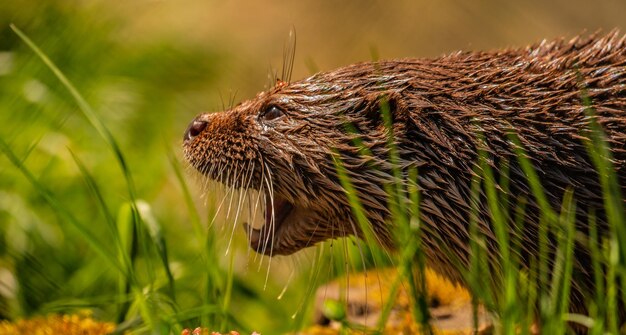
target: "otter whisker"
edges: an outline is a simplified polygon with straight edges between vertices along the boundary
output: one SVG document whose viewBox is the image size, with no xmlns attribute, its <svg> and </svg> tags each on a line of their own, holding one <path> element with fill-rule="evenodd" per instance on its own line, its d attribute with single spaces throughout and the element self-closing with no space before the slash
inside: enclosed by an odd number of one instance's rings
<svg viewBox="0 0 626 335">
<path fill-rule="evenodd" d="M 256 221 L 255 223 L 256 214 L 254 211 L 254 202 L 253 204 L 254 192 L 256 190 L 250 190 L 245 193 L 247 193 L 247 197 L 246 201 L 248 209 L 248 223 L 249 223 L 246 228 L 246 230 L 247 236 L 251 236 L 250 234 L 252 233 L 252 229 L 255 225 Z M 246 254 L 247 258 L 245 259 L 249 260 L 249 256 L 252 248 L 251 247 L 249 242 L 246 249 L 247 253 Z"/>
<path fill-rule="evenodd" d="M 253 160 L 249 166 L 249 176 L 245 186 L 246 200 L 246 204 L 248 208 L 248 216 L 247 221 L 248 219 L 247 233 L 249 237 L 252 232 L 252 227 L 254 226 L 256 218 L 256 209 L 253 203 L 253 198 L 255 190 L 250 187 L 256 166 Z M 248 244 L 247 250 L 248 256 L 251 248 L 249 243 Z"/>
<path fill-rule="evenodd" d="M 218 88 L 218 93 L 220 98 L 222 109 L 222 110 L 226 110 L 226 106 L 224 102 L 223 95 L 223 94 L 222 90 Z"/>
<path fill-rule="evenodd" d="M 316 221 L 315 227 L 314 227 L 312 232 L 309 236 L 308 240 L 305 242 L 305 246 L 308 247 L 313 240 L 314 235 L 315 236 L 320 225 L 319 221 Z M 331 239 L 335 239 L 334 232 L 334 230 L 331 230 Z"/>
<path fill-rule="evenodd" d="M 293 72 L 294 63 L 296 47 L 296 36 L 295 27 L 292 27 L 289 33 L 288 38 L 285 44 L 283 51 L 283 60 L 281 76 L 282 76 L 281 80 L 288 83 L 291 81 L 292 72 Z"/>
<path fill-rule="evenodd" d="M 265 242 L 264 251 L 270 241 L 271 241 L 272 245 L 276 242 L 274 241 L 275 235 L 276 221 L 275 223 L 276 212 L 274 198 L 274 192 L 272 178 L 272 174 L 268 164 L 266 164 L 268 178 L 265 180 L 268 181 L 268 187 L 270 191 L 270 199 L 272 211 L 271 218 L 269 223 L 271 227 L 268 227 L 270 230 Z M 272 261 L 273 252 L 274 248 L 272 247 L 270 251 L 264 286 L 264 289 L 266 289 L 269 277 Z"/>
<path fill-rule="evenodd" d="M 270 193 L 269 188 L 266 188 L 268 184 L 265 167 L 265 163 L 262 159 L 260 162 L 261 166 L 260 170 L 261 176 L 260 186 L 260 190 L 257 201 L 257 207 L 260 199 L 262 206 L 263 209 L 267 210 L 267 198 L 266 193 Z M 263 261 L 263 259 L 261 258 L 257 272 L 260 272 Z M 254 250 L 258 252 L 255 255 L 254 260 L 256 263 L 259 256 L 258 250 Z M 264 224 L 266 224 L 264 216 L 263 218 Z M 257 249 L 258 249 L 259 245 L 256 245 Z M 268 213 L 262 213 L 266 215 Z"/>
<path fill-rule="evenodd" d="M 245 176 L 243 180 L 241 188 L 239 188 L 240 194 L 239 198 L 238 203 L 235 220 L 237 223 L 239 215 L 242 211 L 241 205 L 245 202 L 246 202 L 244 198 L 249 198 L 249 192 L 248 192 L 253 172 L 253 164 L 252 166 L 248 165 L 247 172 L 243 175 Z"/>
<path fill-rule="evenodd" d="M 223 179 L 224 170 L 225 172 L 228 168 L 228 165 L 226 164 L 217 164 L 212 167 L 212 169 L 215 168 L 219 168 L 219 170 L 217 170 L 217 173 L 214 179 L 219 181 Z M 211 176 L 210 174 L 209 176 Z"/>
<path fill-rule="evenodd" d="M 234 174 L 229 174 L 227 177 L 227 184 L 233 191 L 230 198 L 227 212 L 226 217 L 227 220 L 230 216 L 231 211 L 235 192 L 237 190 L 233 183 L 237 180 L 240 172 L 239 169 L 239 165 L 235 166 L 235 170 Z"/>
<path fill-rule="evenodd" d="M 312 293 L 315 288 L 313 284 L 318 282 L 320 275 L 322 267 L 321 265 L 325 250 L 324 249 L 325 242 L 321 242 L 315 250 L 315 255 L 313 256 L 313 260 L 312 265 L 309 269 L 309 283 L 312 283 L 307 289 L 306 293 L 302 297 L 298 306 L 295 311 L 291 316 L 291 318 L 295 318 L 302 310 L 305 305 L 310 301 L 307 299 Z M 333 266 L 328 266 L 329 271 L 332 271 Z M 326 297 L 326 291 L 324 295 Z M 328 286 L 325 287 L 328 288 Z"/>
<path fill-rule="evenodd" d="M 238 188 L 237 190 L 239 194 L 238 199 L 237 208 L 230 237 L 226 252 L 227 255 L 229 251 L 234 237 L 234 233 L 237 226 L 239 219 L 238 221 L 241 211 L 241 206 L 243 202 L 243 198 L 246 193 L 246 188 Z M 242 185 L 244 184 L 248 185 L 248 184 L 245 180 L 246 179 L 250 180 L 251 176 L 251 172 L 247 172 L 248 176 L 244 178 L 244 183 L 243 181 Z M 247 170 L 251 171 L 249 165 Z M 242 169 L 243 171 L 243 166 Z"/>
<path fill-rule="evenodd" d="M 292 268 L 292 271 L 291 271 L 286 283 L 285 282 L 284 286 L 281 291 L 277 297 L 277 300 L 281 300 L 286 292 L 291 283 L 295 273 L 295 268 Z"/>
<path fill-rule="evenodd" d="M 256 189 L 250 188 L 249 201 L 251 214 L 253 215 L 251 218 L 252 222 L 255 222 L 258 211 L 259 202 L 262 194 L 263 194 L 264 185 L 261 183 L 258 190 Z M 251 176 L 253 176 L 255 172 L 256 167 L 255 163 L 253 163 L 252 174 Z"/>
<path fill-rule="evenodd" d="M 274 204 L 274 196 L 272 184 L 272 178 L 271 171 L 268 165 L 264 163 L 263 168 L 265 168 L 267 173 L 265 176 L 265 180 L 267 187 L 268 194 L 267 197 L 269 201 L 269 206 L 266 202 L 266 210 L 272 209 L 270 213 L 266 213 L 266 217 L 269 214 L 271 215 L 269 222 L 265 221 L 267 226 L 269 223 L 269 227 L 266 227 L 266 234 L 265 238 L 263 242 L 264 243 L 262 253 L 265 254 L 266 249 L 272 236 L 268 232 L 273 232 L 275 215 Z"/>
<path fill-rule="evenodd" d="M 238 90 L 235 90 L 233 93 L 231 90 L 231 94 L 230 96 L 228 109 L 232 109 L 234 107 L 236 99 L 236 96 L 238 92 Z"/>
<path fill-rule="evenodd" d="M 223 194 L 222 199 L 219 203 L 217 209 L 216 209 L 212 219 L 209 224 L 209 228 L 211 228 L 215 222 L 229 194 L 233 191 L 231 187 L 225 187 L 221 185 L 220 186 L 222 189 Z M 223 192 L 225 188 L 226 192 Z"/>
<path fill-rule="evenodd" d="M 262 182 L 260 185 L 260 187 L 256 199 L 254 207 L 254 213 L 255 217 L 254 217 L 253 221 L 255 221 L 257 213 L 258 213 L 258 208 L 261 197 L 263 194 L 264 187 L 264 183 Z M 263 181 L 264 179 L 264 173 L 261 178 Z"/>
<path fill-rule="evenodd" d="M 199 177 L 202 177 L 202 184 L 201 189 L 202 193 L 205 198 L 205 203 L 206 201 L 206 195 L 208 187 L 208 182 L 209 184 L 210 179 L 205 176 L 207 176 L 206 172 L 207 168 L 205 167 L 204 167 L 198 171 L 200 172 Z"/>
<path fill-rule="evenodd" d="M 209 185 L 212 185 L 215 194 L 219 193 L 218 192 L 218 188 L 222 189 L 221 188 L 221 184 L 217 183 L 210 177 L 217 166 L 211 164 L 210 168 L 207 166 L 202 167 L 199 171 L 204 178 L 202 184 L 201 189 L 203 197 L 204 197 L 205 205 L 208 200 L 209 191 L 210 189 Z"/>
</svg>

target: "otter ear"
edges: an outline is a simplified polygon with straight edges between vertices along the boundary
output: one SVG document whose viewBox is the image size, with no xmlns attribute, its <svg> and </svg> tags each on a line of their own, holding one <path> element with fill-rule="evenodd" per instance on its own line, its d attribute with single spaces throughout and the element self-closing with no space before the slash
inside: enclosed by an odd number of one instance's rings
<svg viewBox="0 0 626 335">
<path fill-rule="evenodd" d="M 400 123 L 405 123 L 408 119 L 408 109 L 399 92 L 393 91 L 387 91 L 385 92 L 381 92 L 371 93 L 366 96 L 364 105 L 362 110 L 369 121 L 373 124 L 380 125 L 384 125 L 387 117 L 389 117 L 387 122 L 391 122 L 391 124 Z"/>
</svg>

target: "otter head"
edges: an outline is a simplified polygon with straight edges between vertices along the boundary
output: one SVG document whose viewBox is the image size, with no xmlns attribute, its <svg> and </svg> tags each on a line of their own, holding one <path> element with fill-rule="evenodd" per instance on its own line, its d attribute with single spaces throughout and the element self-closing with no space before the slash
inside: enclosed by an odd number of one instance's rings
<svg viewBox="0 0 626 335">
<path fill-rule="evenodd" d="M 386 154 L 386 131 L 379 112 L 379 99 L 386 94 L 375 87 L 383 82 L 375 79 L 360 83 L 352 78 L 343 78 L 340 72 L 316 75 L 298 82 L 281 84 L 224 112 L 201 114 L 192 121 L 184 135 L 184 157 L 191 165 L 205 176 L 236 189 L 255 189 L 261 193 L 265 222 L 261 229 L 252 229 L 247 225 L 249 244 L 255 251 L 270 255 L 290 254 L 303 248 L 331 238 L 361 234 L 337 173 L 337 162 L 344 166 L 378 237 L 387 245 L 391 239 L 383 221 L 386 214 L 386 196 L 382 184 L 387 174 L 371 167 L 384 161 L 376 153 Z M 364 155 L 361 146 L 366 146 L 373 155 Z"/>
</svg>

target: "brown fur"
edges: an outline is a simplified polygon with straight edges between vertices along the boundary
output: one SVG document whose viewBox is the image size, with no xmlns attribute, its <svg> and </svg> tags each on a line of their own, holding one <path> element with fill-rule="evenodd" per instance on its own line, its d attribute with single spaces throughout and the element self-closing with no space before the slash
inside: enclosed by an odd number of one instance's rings
<svg viewBox="0 0 626 335">
<path fill-rule="evenodd" d="M 267 196 L 267 211 L 273 203 L 289 202 L 294 208 L 286 219 L 272 224 L 272 237 L 262 230 L 264 248 L 255 248 L 267 254 L 289 254 L 327 239 L 359 233 L 333 163 L 332 155 L 335 151 L 347 169 L 372 226 L 382 244 L 391 247 L 393 243 L 384 185 L 392 180 L 384 125 L 379 110 L 379 102 L 384 97 L 388 99 L 393 119 L 393 129 L 403 168 L 418 166 L 425 249 L 430 265 L 453 280 L 464 281 L 460 271 L 450 257 L 469 265 L 469 235 L 470 183 L 477 158 L 478 134 L 483 132 L 493 168 L 497 170 L 503 159 L 510 161 L 511 195 L 528 195 L 529 201 L 523 233 L 522 260 L 537 256 L 538 210 L 506 135 L 512 128 L 517 132 L 538 173 L 551 205 L 558 210 L 566 187 L 573 188 L 577 203 L 577 228 L 587 235 L 587 212 L 592 209 L 597 210 L 600 232 L 606 233 L 602 194 L 597 175 L 583 144 L 583 131 L 588 124 L 580 88 L 585 88 L 600 123 L 607 135 L 622 192 L 626 183 L 626 47 L 625 37 L 614 33 L 607 36 L 545 42 L 527 48 L 488 52 L 461 52 L 433 59 L 405 59 L 356 64 L 276 87 L 225 112 L 199 115 L 188 131 L 184 143 L 185 158 L 202 173 L 231 187 L 260 189 Z M 588 253 L 584 245 L 576 243 L 574 300 L 581 304 L 591 281 Z M 487 206 L 482 204 L 480 229 L 486 237 L 491 260 L 498 261 L 497 245 L 489 220 Z M 363 155 L 352 141 L 357 136 L 374 156 Z M 267 114 L 274 106 L 280 110 L 278 117 L 270 119 Z M 357 128 L 357 134 L 346 131 L 348 123 Z"/>
</svg>

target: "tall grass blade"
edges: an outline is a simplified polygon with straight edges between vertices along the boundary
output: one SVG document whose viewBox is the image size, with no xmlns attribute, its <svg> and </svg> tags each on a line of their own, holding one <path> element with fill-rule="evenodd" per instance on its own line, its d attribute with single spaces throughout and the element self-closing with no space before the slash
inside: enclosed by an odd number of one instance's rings
<svg viewBox="0 0 626 335">
<path fill-rule="evenodd" d="M 552 272 L 551 297 L 551 301 L 550 305 L 553 309 L 550 325 L 555 333 L 565 333 L 565 324 L 563 316 L 567 313 L 570 305 L 570 293 L 573 263 L 575 225 L 576 215 L 574 198 L 572 189 L 567 189 L 563 197 L 558 229 L 554 234 L 557 236 L 558 242 L 556 253 L 554 257 L 554 264 Z"/>
<path fill-rule="evenodd" d="M 15 33 L 42 61 L 54 74 L 73 97 L 78 105 L 79 109 L 96 130 L 103 138 L 113 152 L 115 157 L 119 164 L 125 180 L 130 199 L 130 204 L 137 234 L 141 233 L 140 217 L 139 212 L 136 206 L 137 199 L 134 185 L 131 174 L 121 149 L 112 134 L 99 117 L 71 82 L 46 54 L 25 34 L 18 28 L 11 23 L 10 27 Z M 154 318 L 148 307 L 145 299 L 142 295 L 141 287 L 135 286 L 133 289 L 136 300 L 145 322 L 150 326 L 154 325 Z M 123 268 L 118 262 L 114 262 L 119 270 L 124 272 Z M 93 238 L 90 235 L 89 239 Z M 152 276 L 152 273 L 147 274 Z"/>
<path fill-rule="evenodd" d="M 591 211 L 589 214 L 589 248 L 591 255 L 595 290 L 592 303 L 590 307 L 590 316 L 594 321 L 590 334 L 599 335 L 605 332 L 606 321 L 605 284 L 605 269 L 608 268 L 602 251 L 601 242 L 599 238 L 595 212 Z"/>
<path fill-rule="evenodd" d="M 65 222 L 73 226 L 80 234 L 91 248 L 94 251 L 111 266 L 124 274 L 128 274 L 125 269 L 118 261 L 112 253 L 104 244 L 101 238 L 96 237 L 89 229 L 75 218 L 62 204 L 58 202 L 51 191 L 38 181 L 35 177 L 15 154 L 4 140 L 0 137 L 0 149 L 10 161 L 21 173 L 45 200 Z"/>
<path fill-rule="evenodd" d="M 428 293 L 426 285 L 425 262 L 421 242 L 421 227 L 419 207 L 420 197 L 416 167 L 409 167 L 405 170 L 402 165 L 399 150 L 397 146 L 394 133 L 392 107 L 390 103 L 389 96 L 383 95 L 379 102 L 379 108 L 387 135 L 386 148 L 388 152 L 388 158 L 391 168 L 392 182 L 384 187 L 389 197 L 388 204 L 391 214 L 391 219 L 393 223 L 400 252 L 400 276 L 407 279 L 412 305 L 413 318 L 420 326 L 420 331 L 424 334 L 429 334 L 433 332 L 430 322 L 431 318 L 428 306 Z"/>
<path fill-rule="evenodd" d="M 550 261 L 550 246 L 549 239 L 551 227 L 558 226 L 558 217 L 549 202 L 539 178 L 519 138 L 515 132 L 512 131 L 507 134 L 509 141 L 513 144 L 512 147 L 520 167 L 525 175 L 533 197 L 539 208 L 539 222 L 538 233 L 539 245 L 538 249 L 539 253 L 538 266 L 537 264 L 538 275 L 537 296 L 539 309 L 540 321 L 542 325 L 550 324 L 553 309 L 550 305 L 550 294 L 548 290 L 550 286 L 549 277 L 550 271 L 549 267 Z"/>
<path fill-rule="evenodd" d="M 141 219 L 140 223 L 144 224 L 149 235 L 151 244 L 156 248 L 158 256 L 162 263 L 163 269 L 164 269 L 168 284 L 168 295 L 172 302 L 176 303 L 175 284 L 174 277 L 168 259 L 167 244 L 162 232 L 162 228 L 153 213 L 150 205 L 143 201 L 138 201 L 137 206 L 140 213 Z M 131 207 L 131 214 L 132 212 L 132 205 Z"/>
<path fill-rule="evenodd" d="M 518 292 L 518 268 L 519 264 L 514 264 L 511 257 L 511 245 L 509 233 L 510 229 L 507 215 L 504 210 L 508 211 L 508 199 L 501 199 L 501 194 L 498 190 L 498 186 L 493 170 L 488 162 L 489 159 L 486 147 L 486 143 L 483 135 L 479 133 L 479 139 L 482 147 L 479 147 L 479 165 L 482 172 L 482 178 L 492 226 L 498 246 L 499 263 L 497 268 L 490 269 L 496 272 L 495 277 L 496 277 L 495 286 L 502 288 L 503 292 L 497 292 L 496 296 L 498 299 L 502 331 L 503 334 L 515 334 L 518 322 L 519 324 L 520 306 Z M 508 180 L 508 175 L 502 174 L 501 179 Z"/>
<path fill-rule="evenodd" d="M 124 205 L 119 209 L 116 223 L 117 239 L 119 241 L 118 258 L 121 260 L 128 260 L 128 268 L 133 269 L 136 256 L 137 243 L 137 239 L 133 221 L 130 206 Z M 118 282 L 118 295 L 123 296 L 129 294 L 131 290 L 131 281 L 126 277 L 120 275 Z M 130 301 L 121 306 L 118 315 L 117 322 L 121 322 L 126 318 L 126 314 L 130 306 Z"/>
<path fill-rule="evenodd" d="M 42 61 L 54 74 L 73 97 L 78 105 L 79 109 L 87 119 L 103 138 L 112 149 L 121 166 L 130 187 L 133 185 L 130 181 L 130 176 L 128 168 L 121 150 L 111 133 L 99 117 L 66 76 L 34 42 L 16 26 L 11 23 L 10 27 L 18 36 Z M 129 189 L 132 193 L 134 199 L 134 188 Z"/>
<path fill-rule="evenodd" d="M 616 332 L 619 330 L 618 309 L 619 304 L 626 305 L 626 208 L 624 204 L 624 196 L 621 191 L 621 187 L 613 161 L 613 157 L 606 134 L 596 118 L 596 113 L 592 101 L 584 84 L 582 76 L 579 79 L 581 88 L 580 95 L 586 118 L 588 128 L 580 134 L 585 139 L 583 142 L 598 174 L 603 195 L 603 199 L 610 235 L 605 241 L 605 253 L 607 261 L 606 287 L 607 299 L 607 320 L 610 331 Z"/>
</svg>

